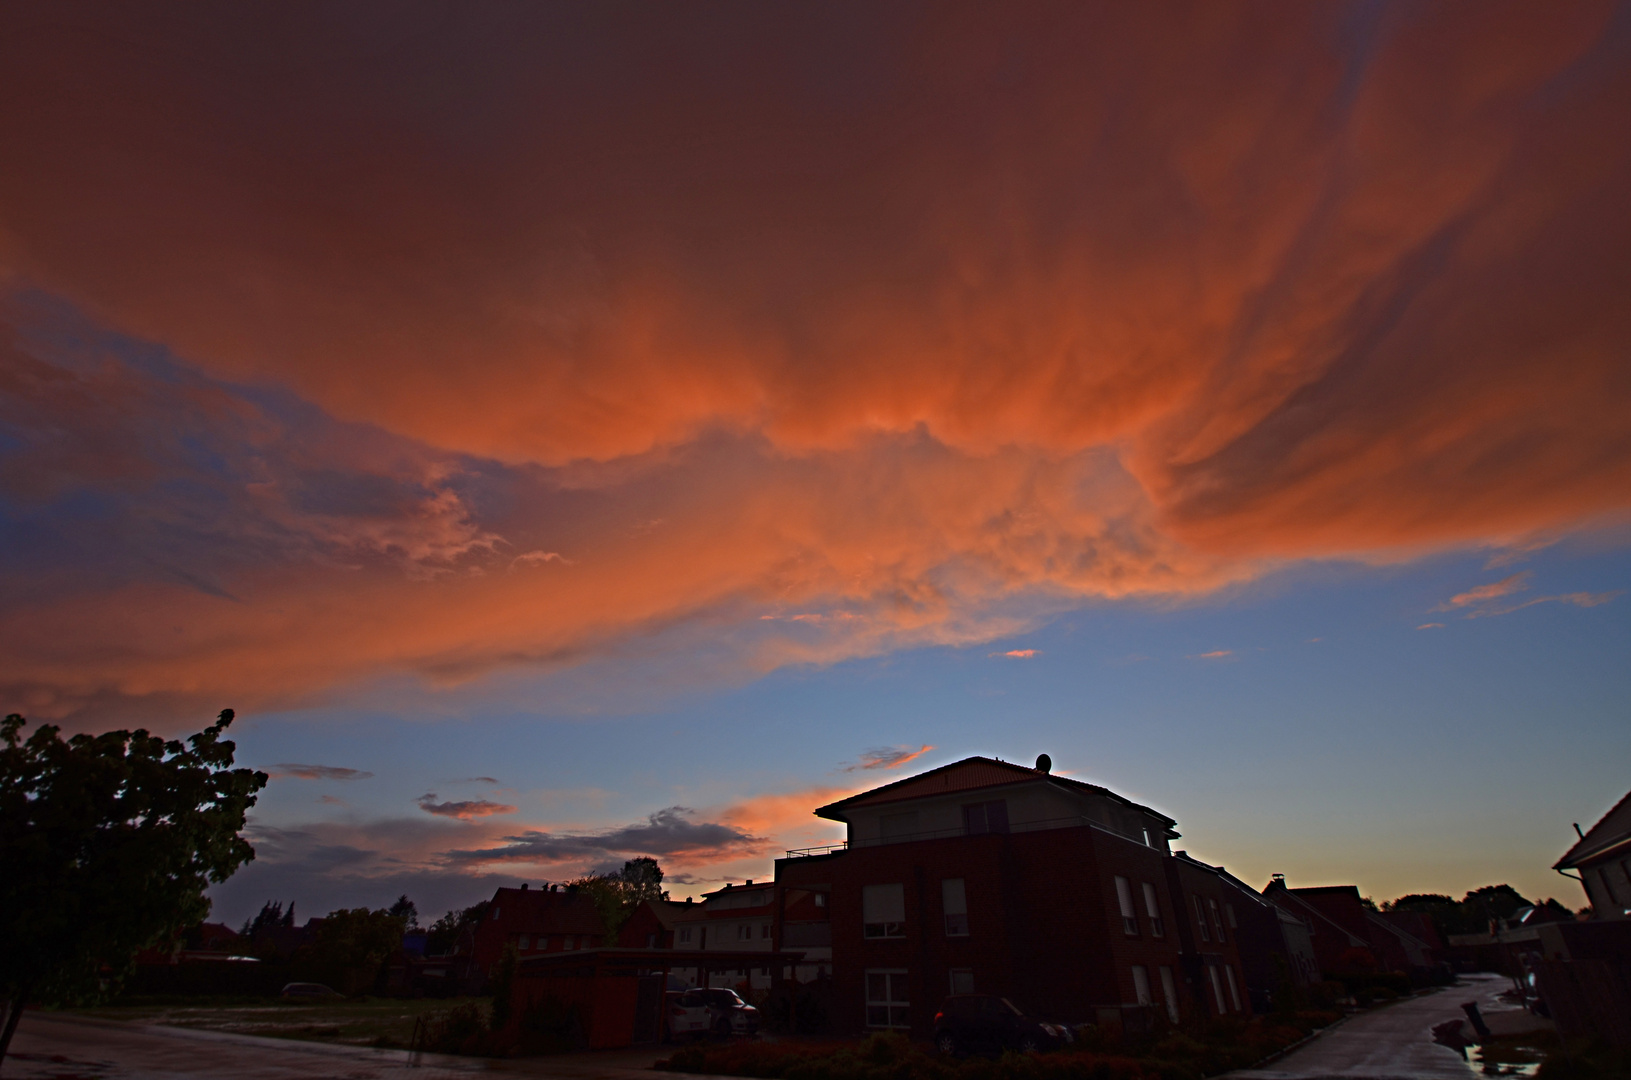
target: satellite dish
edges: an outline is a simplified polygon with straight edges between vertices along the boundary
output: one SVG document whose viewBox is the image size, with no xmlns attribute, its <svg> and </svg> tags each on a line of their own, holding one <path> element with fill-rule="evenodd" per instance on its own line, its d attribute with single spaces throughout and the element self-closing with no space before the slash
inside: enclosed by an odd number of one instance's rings
<svg viewBox="0 0 1631 1080">
<path fill-rule="evenodd" d="M 1051 758 L 1048 754 L 1044 753 L 1037 757 L 1035 767 L 1037 771 L 1046 774 L 1051 772 L 1052 762 Z"/>
</svg>

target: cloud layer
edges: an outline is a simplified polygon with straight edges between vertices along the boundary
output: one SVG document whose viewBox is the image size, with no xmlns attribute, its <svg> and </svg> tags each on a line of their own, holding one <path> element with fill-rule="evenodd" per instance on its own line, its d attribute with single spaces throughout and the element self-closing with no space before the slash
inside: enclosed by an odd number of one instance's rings
<svg viewBox="0 0 1631 1080">
<path fill-rule="evenodd" d="M 8 289 L 0 357 L 0 493 L 9 537 L 0 587 L 0 689 L 37 715 L 93 715 L 106 708 L 296 704 L 395 671 L 448 683 L 514 664 L 556 665 L 687 628 L 733 672 L 1015 633 L 1049 612 L 1101 599 L 1196 596 L 1299 557 L 1395 559 L 1446 546 L 1524 545 L 1625 513 L 1631 500 L 1631 204 L 1631 33 L 1611 5 L 1444 7 L 864 6 L 687 9 L 402 7 L 391 20 L 289 6 L 177 16 L 68 4 L 6 13 L 0 44 L 0 284 Z"/>
</svg>

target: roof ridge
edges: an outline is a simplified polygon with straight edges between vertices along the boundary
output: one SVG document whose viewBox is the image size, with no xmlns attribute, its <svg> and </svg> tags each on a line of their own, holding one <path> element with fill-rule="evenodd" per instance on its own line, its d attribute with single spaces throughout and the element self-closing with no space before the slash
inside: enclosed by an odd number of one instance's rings
<svg viewBox="0 0 1631 1080">
<path fill-rule="evenodd" d="M 1628 792 L 1612 806 L 1588 829 L 1580 836 L 1575 844 L 1570 847 L 1553 867 L 1554 869 L 1571 868 L 1575 865 L 1574 861 L 1596 853 L 1599 848 L 1607 849 L 1617 841 L 1608 839 L 1597 841 L 1593 840 L 1593 834 L 1631 800 L 1631 791 Z"/>
</svg>

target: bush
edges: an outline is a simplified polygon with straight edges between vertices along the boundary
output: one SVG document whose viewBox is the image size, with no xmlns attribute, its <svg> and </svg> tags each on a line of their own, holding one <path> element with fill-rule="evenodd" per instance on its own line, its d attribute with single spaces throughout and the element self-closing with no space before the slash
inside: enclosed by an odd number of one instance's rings
<svg viewBox="0 0 1631 1080">
<path fill-rule="evenodd" d="M 804 1042 L 748 1043 L 687 1047 L 657 1066 L 672 1071 L 759 1078 L 763 1080 L 1194 1080 L 1250 1065 L 1336 1020 L 1336 1013 L 1305 1011 L 1249 1021 L 1233 1018 L 1215 1021 L 1193 1031 L 1168 1030 L 1143 1037 L 1124 1038 L 1120 1051 L 1111 1054 L 1090 1029 L 1074 1047 L 1044 1054 L 961 1059 L 930 1053 L 897 1034 L 875 1034 L 857 1042 L 833 1043 Z"/>
<path fill-rule="evenodd" d="M 414 1035 L 414 1049 L 437 1053 L 488 1056 L 493 1053 L 492 1034 L 489 1009 L 476 1002 L 467 1002 L 448 1010 L 423 1014 L 417 1023 Z"/>
</svg>

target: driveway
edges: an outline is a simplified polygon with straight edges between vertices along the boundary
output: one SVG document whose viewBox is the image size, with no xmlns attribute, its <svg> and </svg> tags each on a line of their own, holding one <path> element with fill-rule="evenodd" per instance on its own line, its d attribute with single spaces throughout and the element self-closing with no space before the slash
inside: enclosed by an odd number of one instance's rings
<svg viewBox="0 0 1631 1080">
<path fill-rule="evenodd" d="M 1426 996 L 1406 999 L 1390 1006 L 1356 1016 L 1299 1049 L 1261 1069 L 1237 1071 L 1226 1075 L 1231 1080 L 1301 1080 L 1307 1078 L 1352 1078 L 1356 1080 L 1466 1080 L 1483 1075 L 1480 1069 L 1463 1061 L 1457 1052 L 1432 1042 L 1431 1028 L 1447 1020 L 1466 1019 L 1460 1005 L 1473 1000 L 1495 1034 L 1515 1034 L 1545 1025 L 1523 1010 L 1500 1001 L 1496 995 L 1511 986 L 1510 979 L 1493 975 L 1462 976 L 1461 984 Z"/>
<path fill-rule="evenodd" d="M 651 1049 L 495 1062 L 425 1053 L 416 1066 L 404 1050 L 382 1050 L 129 1023 L 32 1011 L 24 1015 L 0 1074 L 6 1080 L 279 1080 L 470 1080 L 483 1075 L 495 1080 L 505 1077 L 546 1076 L 570 1080 L 656 1080 L 649 1065 L 663 1054 Z"/>
</svg>

